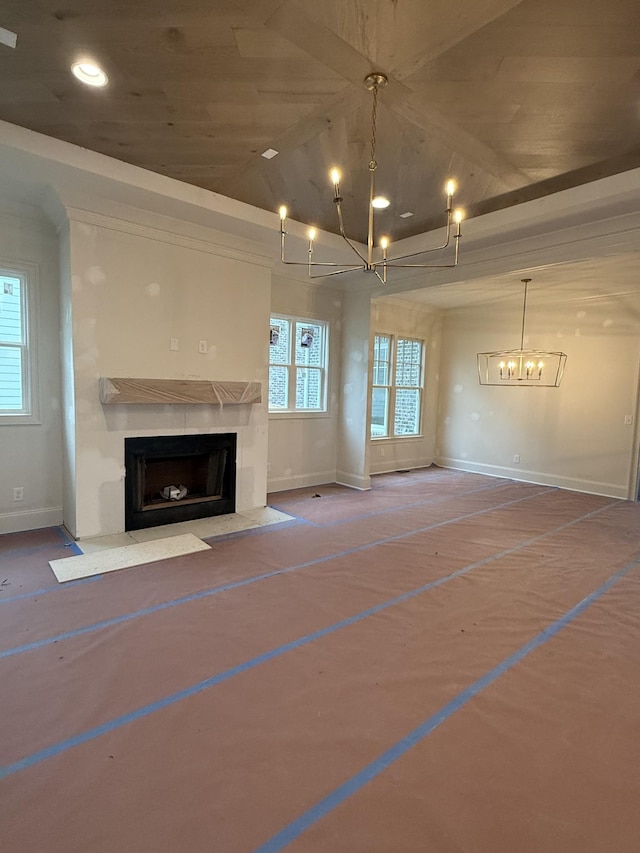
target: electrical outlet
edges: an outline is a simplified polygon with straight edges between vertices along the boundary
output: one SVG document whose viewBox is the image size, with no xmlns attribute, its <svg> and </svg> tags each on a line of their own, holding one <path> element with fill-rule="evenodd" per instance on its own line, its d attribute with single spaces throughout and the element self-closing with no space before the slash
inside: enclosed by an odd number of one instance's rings
<svg viewBox="0 0 640 853">
<path fill-rule="evenodd" d="M 13 501 L 24 501 L 24 487 L 15 487 L 13 490 Z"/>
<path fill-rule="evenodd" d="M 208 342 L 205 340 L 200 340 L 198 346 L 198 352 L 202 354 L 207 354 L 208 350 Z"/>
<path fill-rule="evenodd" d="M 519 454 L 515 454 L 513 458 L 513 462 L 517 464 L 521 463 L 520 462 L 520 456 Z"/>
<path fill-rule="evenodd" d="M 178 338 L 172 337 L 170 340 L 170 350 L 173 351 L 178 351 L 179 349 L 179 342 Z"/>
<path fill-rule="evenodd" d="M 624 416 L 624 424 L 627 425 L 632 425 L 633 421 L 633 416 L 629 414 L 628 414 Z"/>
</svg>

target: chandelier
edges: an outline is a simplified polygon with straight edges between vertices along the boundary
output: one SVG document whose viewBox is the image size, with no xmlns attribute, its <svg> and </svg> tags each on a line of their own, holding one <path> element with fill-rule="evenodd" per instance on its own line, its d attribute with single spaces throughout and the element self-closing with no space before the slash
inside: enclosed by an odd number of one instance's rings
<svg viewBox="0 0 640 853">
<path fill-rule="evenodd" d="M 524 349 L 527 291 L 531 279 L 526 278 L 521 280 L 524 287 L 520 349 L 481 353 L 477 354 L 479 381 L 481 385 L 533 386 L 544 387 L 558 387 L 561 381 L 567 357 L 565 353 L 528 349 Z"/>
<path fill-rule="evenodd" d="M 335 166 L 329 173 L 334 192 L 333 202 L 336 208 L 340 235 L 358 258 L 357 262 L 350 264 L 314 260 L 313 256 L 316 231 L 313 227 L 308 230 L 307 262 L 286 260 L 285 253 L 287 207 L 283 206 L 279 208 L 281 248 L 281 262 L 285 264 L 307 266 L 309 279 L 338 275 L 359 270 L 375 274 L 382 284 L 386 284 L 388 267 L 409 268 L 450 268 L 458 265 L 459 247 L 461 232 L 462 211 L 453 209 L 453 198 L 456 187 L 454 180 L 447 180 L 445 191 L 447 200 L 446 213 L 446 230 L 444 240 L 441 245 L 393 258 L 388 258 L 389 237 L 381 236 L 375 246 L 374 227 L 374 213 L 376 209 L 385 209 L 391 202 L 386 198 L 375 193 L 377 103 L 379 90 L 387 85 L 388 79 L 384 74 L 376 72 L 368 75 L 364 81 L 366 88 L 371 91 L 373 100 L 372 109 L 370 156 L 368 166 L 370 178 L 369 183 L 368 224 L 366 253 L 362 252 L 357 244 L 347 236 L 344 226 L 340 188 L 341 173 Z M 457 224 L 453 238 L 453 260 L 449 263 L 405 263 L 405 261 L 432 252 L 441 252 L 451 245 L 453 221 Z M 323 268 L 333 268 L 323 272 L 318 270 Z"/>
</svg>

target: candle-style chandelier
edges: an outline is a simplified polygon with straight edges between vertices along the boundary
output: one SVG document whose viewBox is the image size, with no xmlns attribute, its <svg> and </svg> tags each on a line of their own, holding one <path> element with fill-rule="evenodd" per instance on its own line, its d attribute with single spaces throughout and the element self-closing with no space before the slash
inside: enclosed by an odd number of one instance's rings
<svg viewBox="0 0 640 853">
<path fill-rule="evenodd" d="M 481 353 L 477 354 L 479 381 L 481 385 L 490 385 L 558 387 L 561 381 L 567 357 L 565 353 L 530 349 L 524 349 L 526 311 L 528 286 L 532 279 L 526 278 L 521 280 L 524 287 L 520 349 Z"/>
<path fill-rule="evenodd" d="M 390 204 L 390 200 L 375 193 L 377 107 L 378 91 L 387 85 L 388 79 L 384 74 L 377 72 L 368 75 L 364 82 L 367 89 L 373 93 L 370 158 L 368 166 L 370 178 L 369 190 L 367 245 L 366 254 L 362 252 L 357 244 L 346 235 L 342 210 L 342 197 L 340 191 L 341 172 L 336 167 L 329 172 L 334 191 L 333 201 L 336 207 L 340 234 L 358 258 L 358 262 L 351 264 L 314 260 L 313 255 L 316 230 L 311 227 L 308 232 L 307 262 L 286 260 L 285 251 L 287 207 L 283 206 L 279 208 L 281 247 L 281 262 L 285 264 L 307 266 L 310 279 L 338 275 L 359 270 L 375 274 L 382 284 L 387 284 L 387 268 L 451 268 L 458 264 L 461 231 L 462 211 L 453 209 L 453 198 L 456 187 L 454 180 L 448 180 L 445 189 L 447 201 L 445 238 L 441 245 L 393 258 L 388 258 L 389 237 L 381 236 L 375 246 L 374 227 L 374 213 L 376 209 L 386 209 Z M 453 221 L 457 224 L 453 238 L 453 260 L 448 263 L 404 263 L 410 259 L 433 252 L 441 252 L 451 246 Z M 318 272 L 318 268 L 334 268 L 324 272 Z"/>
</svg>

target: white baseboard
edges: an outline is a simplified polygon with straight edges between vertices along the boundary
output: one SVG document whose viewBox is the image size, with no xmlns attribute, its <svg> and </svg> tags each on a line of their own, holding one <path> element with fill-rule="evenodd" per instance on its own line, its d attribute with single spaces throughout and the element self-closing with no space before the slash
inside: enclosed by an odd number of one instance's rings
<svg viewBox="0 0 640 853">
<path fill-rule="evenodd" d="M 269 493 L 313 486 L 323 485 L 336 482 L 336 473 L 333 469 L 332 471 L 317 472 L 281 477 L 268 478 L 267 483 L 267 490 Z"/>
<path fill-rule="evenodd" d="M 562 476 L 545 472 L 533 471 L 474 462 L 466 460 L 438 457 L 433 462 L 440 467 L 463 471 L 483 474 L 490 476 L 512 479 L 518 481 L 560 488 L 575 491 L 628 500 L 628 487 L 613 483 L 609 483 Z"/>
<path fill-rule="evenodd" d="M 392 473 L 407 470 L 414 470 L 427 468 L 434 463 L 430 460 L 416 463 L 415 459 L 411 460 L 395 460 L 391 462 L 387 460 L 381 460 L 371 465 L 371 475 L 387 473 Z"/>
<path fill-rule="evenodd" d="M 0 534 L 27 531 L 41 528 L 61 525 L 63 522 L 63 511 L 62 507 L 53 507 L 49 508 L 30 510 L 20 512 L 6 513 L 0 514 Z"/>
<path fill-rule="evenodd" d="M 370 476 L 362 476 L 350 474 L 343 472 L 336 472 L 336 477 L 335 482 L 353 489 L 362 490 L 371 490 L 371 481 Z"/>
</svg>

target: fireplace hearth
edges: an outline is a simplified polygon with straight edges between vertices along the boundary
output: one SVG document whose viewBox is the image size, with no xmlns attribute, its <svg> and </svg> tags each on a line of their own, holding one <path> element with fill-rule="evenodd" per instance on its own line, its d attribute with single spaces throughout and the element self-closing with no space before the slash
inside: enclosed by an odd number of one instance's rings
<svg viewBox="0 0 640 853">
<path fill-rule="evenodd" d="M 235 512 L 237 433 L 209 434 L 125 438 L 125 530 L 132 530 L 231 513 Z"/>
</svg>

